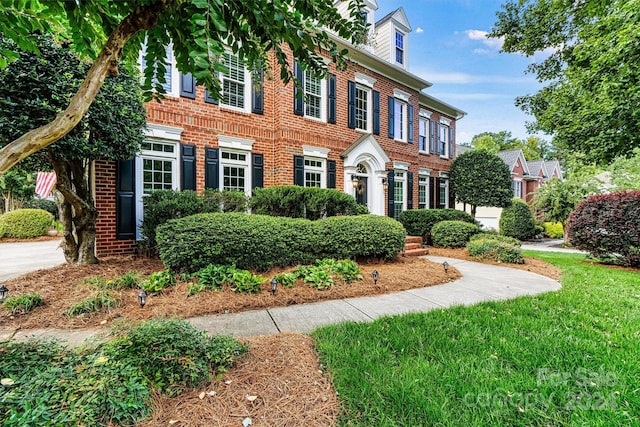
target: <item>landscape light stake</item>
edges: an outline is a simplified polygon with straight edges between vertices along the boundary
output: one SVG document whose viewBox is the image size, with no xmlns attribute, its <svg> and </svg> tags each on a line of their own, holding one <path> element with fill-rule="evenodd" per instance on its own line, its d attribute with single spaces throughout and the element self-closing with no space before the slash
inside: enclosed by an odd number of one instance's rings
<svg viewBox="0 0 640 427">
<path fill-rule="evenodd" d="M 4 284 L 0 286 L 0 301 L 4 301 L 7 297 L 9 290 Z"/>
<path fill-rule="evenodd" d="M 446 261 L 443 262 L 443 263 L 443 266 L 445 273 L 449 273 L 448 272 L 449 263 Z"/>
<path fill-rule="evenodd" d="M 271 291 L 274 296 L 277 290 L 277 287 L 278 281 L 274 278 L 270 281 L 271 287 Z"/>
<path fill-rule="evenodd" d="M 147 294 L 145 290 L 143 290 L 138 296 L 139 303 L 141 308 L 142 308 L 145 306 L 146 302 Z"/>
<path fill-rule="evenodd" d="M 372 273 L 372 277 L 374 281 L 374 285 L 377 285 L 377 282 L 379 277 L 379 273 L 378 271 L 374 269 Z"/>
</svg>

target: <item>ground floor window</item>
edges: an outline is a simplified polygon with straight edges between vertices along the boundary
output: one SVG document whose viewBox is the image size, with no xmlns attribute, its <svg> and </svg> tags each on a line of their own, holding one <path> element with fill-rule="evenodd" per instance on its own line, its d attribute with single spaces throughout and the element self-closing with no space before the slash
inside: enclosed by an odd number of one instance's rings
<svg viewBox="0 0 640 427">
<path fill-rule="evenodd" d="M 418 209 L 429 209 L 428 195 L 429 197 L 429 187 L 428 189 L 429 177 L 426 175 L 419 175 L 418 192 Z"/>
<path fill-rule="evenodd" d="M 249 182 L 249 156 L 246 152 L 230 151 L 221 151 L 222 190 L 240 191 L 247 193 L 249 190 L 248 186 Z"/>
<path fill-rule="evenodd" d="M 449 191 L 448 184 L 448 179 L 440 179 L 438 191 L 439 191 L 439 204 L 438 208 L 443 209 L 448 208 L 448 195 Z"/>
<path fill-rule="evenodd" d="M 305 156 L 304 163 L 304 174 L 305 178 L 304 185 L 306 187 L 324 187 L 325 177 L 324 179 L 325 171 L 324 160 L 320 159 L 306 158 Z"/>
<path fill-rule="evenodd" d="M 401 212 L 406 209 L 405 204 L 405 173 L 396 171 L 394 178 L 394 211 L 393 215 L 394 219 L 398 220 Z"/>
</svg>

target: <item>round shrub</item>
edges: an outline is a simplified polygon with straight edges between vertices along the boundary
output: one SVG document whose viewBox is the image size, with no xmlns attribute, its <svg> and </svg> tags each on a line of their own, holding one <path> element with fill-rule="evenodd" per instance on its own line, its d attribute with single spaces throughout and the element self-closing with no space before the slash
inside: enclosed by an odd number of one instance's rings
<svg viewBox="0 0 640 427">
<path fill-rule="evenodd" d="M 6 213 L 0 217 L 0 221 L 4 226 L 5 236 L 13 238 L 32 238 L 45 235 L 51 227 L 53 220 L 53 216 L 47 211 L 40 209 L 20 209 Z"/>
<path fill-rule="evenodd" d="M 467 245 L 467 250 L 470 256 L 493 260 L 495 261 L 508 263 L 521 264 L 525 262 L 521 251 L 519 247 L 513 244 L 503 241 L 488 238 L 484 238 L 472 239 Z"/>
<path fill-rule="evenodd" d="M 455 248 L 464 247 L 472 236 L 480 231 L 476 225 L 461 221 L 442 221 L 435 224 L 432 229 L 431 233 L 434 245 L 440 247 Z"/>
<path fill-rule="evenodd" d="M 0 238 L 2 238 L 5 234 L 5 227 L 4 223 L 1 219 L 1 215 L 0 217 Z"/>
<path fill-rule="evenodd" d="M 491 240 L 508 243 L 519 247 L 523 244 L 520 240 L 510 237 L 497 234 L 484 232 L 485 233 L 479 233 L 474 235 L 470 238 L 470 242 L 483 239 L 486 240 Z"/>
<path fill-rule="evenodd" d="M 241 269 L 265 271 L 274 266 L 286 266 L 312 263 L 315 259 L 330 258 L 391 258 L 399 252 L 404 244 L 405 229 L 398 222 L 389 218 L 371 215 L 333 217 L 318 221 L 291 218 L 231 213 L 219 214 L 197 214 L 196 215 L 169 221 L 157 229 L 157 238 L 160 257 L 167 268 L 173 271 L 195 272 L 211 264 L 233 265 Z"/>
<path fill-rule="evenodd" d="M 593 256 L 613 262 L 636 267 L 640 266 L 640 190 L 624 191 L 609 194 L 592 196 L 582 201 L 570 215 L 568 219 L 568 234 L 569 242 L 578 249 L 587 251 Z"/>
<path fill-rule="evenodd" d="M 500 234 L 518 239 L 519 240 L 524 241 L 533 238 L 536 232 L 535 227 L 535 221 L 532 213 L 527 204 L 520 199 L 514 198 L 511 206 L 503 209 L 499 222 Z"/>
<path fill-rule="evenodd" d="M 405 228 L 408 235 L 415 236 L 420 236 L 425 239 L 425 243 L 432 244 L 430 232 L 433 226 L 438 222 L 447 220 L 452 221 L 462 221 L 474 224 L 475 222 L 473 216 L 463 211 L 449 208 L 447 209 L 427 209 L 407 210 L 402 212 L 399 217 L 399 221 Z"/>
</svg>

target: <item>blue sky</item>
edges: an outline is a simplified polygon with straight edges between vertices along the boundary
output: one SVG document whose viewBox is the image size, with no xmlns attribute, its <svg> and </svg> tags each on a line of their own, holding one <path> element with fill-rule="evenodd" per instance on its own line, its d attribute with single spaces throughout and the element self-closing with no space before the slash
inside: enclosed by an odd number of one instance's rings
<svg viewBox="0 0 640 427">
<path fill-rule="evenodd" d="M 457 143 L 469 142 L 474 135 L 485 131 L 498 132 L 503 130 L 510 131 L 516 138 L 526 138 L 525 122 L 533 120 L 513 104 L 516 96 L 535 93 L 541 86 L 532 75 L 524 72 L 532 59 L 516 54 L 500 53 L 501 40 L 484 38 L 485 33 L 490 31 L 496 20 L 496 14 L 505 0 L 377 0 L 379 8 L 376 12 L 376 21 L 399 7 L 403 7 L 412 28 L 409 38 L 409 71 L 424 78 L 434 84 L 426 92 L 466 112 L 467 116 L 457 123 Z"/>
</svg>

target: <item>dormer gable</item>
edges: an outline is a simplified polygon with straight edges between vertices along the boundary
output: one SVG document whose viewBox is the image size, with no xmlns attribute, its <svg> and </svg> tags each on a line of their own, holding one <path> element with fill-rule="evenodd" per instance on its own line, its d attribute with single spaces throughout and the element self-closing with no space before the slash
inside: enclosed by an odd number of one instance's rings
<svg viewBox="0 0 640 427">
<path fill-rule="evenodd" d="M 401 7 L 387 15 L 375 23 L 375 54 L 383 59 L 408 71 L 409 49 L 409 34 L 412 30 L 409 22 L 403 8 Z"/>
<path fill-rule="evenodd" d="M 374 54 L 374 34 L 375 12 L 378 8 L 377 0 L 363 0 L 364 7 L 360 11 L 360 15 L 369 27 L 369 31 L 367 41 L 359 47 L 364 49 Z M 349 5 L 349 1 L 341 0 L 335 0 L 334 5 L 343 18 L 350 18 Z"/>
</svg>

